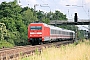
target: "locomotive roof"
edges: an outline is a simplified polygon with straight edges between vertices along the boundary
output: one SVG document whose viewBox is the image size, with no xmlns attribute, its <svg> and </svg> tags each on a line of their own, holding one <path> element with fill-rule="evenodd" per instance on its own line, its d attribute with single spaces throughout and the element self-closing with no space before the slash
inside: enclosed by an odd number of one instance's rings
<svg viewBox="0 0 90 60">
<path fill-rule="evenodd" d="M 33 24 L 43 24 L 43 25 L 52 29 L 58 30 L 62 30 L 67 32 L 71 32 L 76 33 L 74 31 L 61 28 L 55 26 L 49 25 L 45 23 L 30 23 Z"/>
</svg>

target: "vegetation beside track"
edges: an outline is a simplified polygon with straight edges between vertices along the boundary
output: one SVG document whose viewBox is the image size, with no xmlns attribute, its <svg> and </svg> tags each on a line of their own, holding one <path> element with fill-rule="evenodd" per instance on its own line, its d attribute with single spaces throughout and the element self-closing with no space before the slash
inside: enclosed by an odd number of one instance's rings
<svg viewBox="0 0 90 60">
<path fill-rule="evenodd" d="M 9 48 L 14 47 L 14 44 L 12 44 L 4 40 L 0 41 L 0 48 Z"/>
<path fill-rule="evenodd" d="M 36 50 L 36 54 L 31 55 L 33 56 L 26 57 L 20 60 L 90 60 L 90 53 L 89 55 L 90 51 L 90 41 L 88 40 L 84 40 L 82 41 L 81 41 L 77 43 L 76 42 L 73 44 L 71 44 L 64 46 L 63 45 L 58 48 L 54 47 L 43 49 L 41 53 L 37 52 L 39 50 Z"/>
</svg>

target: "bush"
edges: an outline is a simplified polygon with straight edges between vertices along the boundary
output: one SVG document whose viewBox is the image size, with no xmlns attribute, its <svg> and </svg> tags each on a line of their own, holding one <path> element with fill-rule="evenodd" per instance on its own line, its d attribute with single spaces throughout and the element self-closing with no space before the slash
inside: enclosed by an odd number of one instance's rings
<svg viewBox="0 0 90 60">
<path fill-rule="evenodd" d="M 5 40 L 1 40 L 3 41 L 0 41 L 0 48 L 9 48 L 14 47 L 14 45 L 10 43 Z"/>
</svg>

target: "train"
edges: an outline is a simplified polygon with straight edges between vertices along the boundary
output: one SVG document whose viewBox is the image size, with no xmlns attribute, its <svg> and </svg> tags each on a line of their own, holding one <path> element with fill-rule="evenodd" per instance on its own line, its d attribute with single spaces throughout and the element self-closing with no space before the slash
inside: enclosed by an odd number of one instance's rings
<svg viewBox="0 0 90 60">
<path fill-rule="evenodd" d="M 30 23 L 28 27 L 28 42 L 30 42 L 32 44 L 38 43 L 39 44 L 47 42 L 55 41 L 56 40 L 60 41 L 61 40 L 74 40 L 75 38 L 75 32 L 74 31 L 61 28 L 55 26 L 49 25 L 45 23 Z"/>
</svg>

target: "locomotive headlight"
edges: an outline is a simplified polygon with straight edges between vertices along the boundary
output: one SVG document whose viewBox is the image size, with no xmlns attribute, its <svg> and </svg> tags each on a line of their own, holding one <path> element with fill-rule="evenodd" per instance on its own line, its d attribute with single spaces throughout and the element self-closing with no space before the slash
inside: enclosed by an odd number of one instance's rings
<svg viewBox="0 0 90 60">
<path fill-rule="evenodd" d="M 32 38 L 29 39 L 32 40 Z"/>
<path fill-rule="evenodd" d="M 39 38 L 39 40 L 42 40 L 42 38 Z"/>
</svg>

